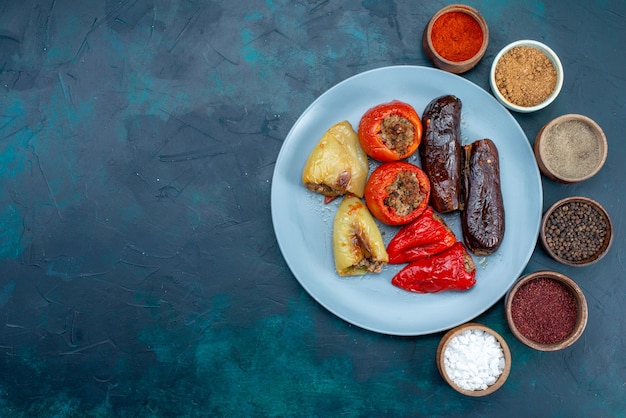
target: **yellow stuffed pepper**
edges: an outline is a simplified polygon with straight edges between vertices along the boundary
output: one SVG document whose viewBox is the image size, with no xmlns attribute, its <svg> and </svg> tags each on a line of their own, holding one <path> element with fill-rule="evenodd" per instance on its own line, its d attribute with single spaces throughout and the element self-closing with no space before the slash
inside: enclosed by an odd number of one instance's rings
<svg viewBox="0 0 626 418">
<path fill-rule="evenodd" d="M 369 272 L 374 273 L 380 273 L 382 269 L 388 262 L 389 258 L 379 229 L 373 217 L 362 200 L 354 196 L 345 196 L 336 213 L 333 226 L 333 245 L 335 264 L 337 273 L 342 276 L 357 275 L 363 275 Z"/>
<path fill-rule="evenodd" d="M 368 174 L 368 159 L 367 155 L 360 145 L 357 134 L 347 120 L 334 125 L 326 131 L 310 154 L 303 169 L 302 180 L 307 189 L 328 197 L 339 196 L 350 193 L 362 198 Z"/>
</svg>

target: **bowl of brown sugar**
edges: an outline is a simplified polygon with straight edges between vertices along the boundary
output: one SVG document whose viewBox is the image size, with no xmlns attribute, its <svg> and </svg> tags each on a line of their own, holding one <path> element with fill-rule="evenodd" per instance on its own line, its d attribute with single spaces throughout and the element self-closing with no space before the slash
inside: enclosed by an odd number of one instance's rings
<svg viewBox="0 0 626 418">
<path fill-rule="evenodd" d="M 512 43 L 503 48 L 496 56 L 492 64 L 490 76 L 491 90 L 498 101 L 511 110 L 522 113 L 530 113 L 544 108 L 553 102 L 560 93 L 563 83 L 563 68 L 559 58 L 555 52 L 545 44 L 532 40 L 520 40 Z"/>
<path fill-rule="evenodd" d="M 586 116 L 577 114 L 566 114 L 553 119 L 543 126 L 536 136 L 533 147 L 538 166 L 542 174 L 554 181 L 565 184 L 577 183 L 588 179 L 600 171 L 606 160 L 608 152 L 608 145 L 606 137 L 600 126 L 593 120 Z"/>
<path fill-rule="evenodd" d="M 505 296 L 505 310 L 507 322 L 512 333 L 524 344 L 539 351 L 557 351 L 568 347 L 575 343 L 583 333 L 587 323 L 588 315 L 588 309 L 586 299 L 580 287 L 570 278 L 558 272 L 546 270 L 542 270 L 524 276 L 517 281 Z"/>
</svg>

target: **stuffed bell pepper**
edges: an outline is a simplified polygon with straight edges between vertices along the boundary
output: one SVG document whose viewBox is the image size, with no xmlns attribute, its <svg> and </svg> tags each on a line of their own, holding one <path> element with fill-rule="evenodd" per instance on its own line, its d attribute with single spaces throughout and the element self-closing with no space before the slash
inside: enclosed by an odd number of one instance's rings
<svg viewBox="0 0 626 418">
<path fill-rule="evenodd" d="M 379 273 L 388 262 L 388 256 L 379 228 L 362 200 L 354 196 L 345 196 L 336 213 L 333 226 L 333 246 L 336 271 L 340 276 L 357 275 L 362 275 L 370 272 Z"/>
<path fill-rule="evenodd" d="M 359 197 L 363 197 L 365 185 L 368 173 L 368 156 L 361 147 L 356 133 L 348 121 L 343 121 L 333 126 L 327 130 L 309 155 L 302 173 L 302 181 L 307 189 L 330 198 L 350 193 Z"/>
</svg>

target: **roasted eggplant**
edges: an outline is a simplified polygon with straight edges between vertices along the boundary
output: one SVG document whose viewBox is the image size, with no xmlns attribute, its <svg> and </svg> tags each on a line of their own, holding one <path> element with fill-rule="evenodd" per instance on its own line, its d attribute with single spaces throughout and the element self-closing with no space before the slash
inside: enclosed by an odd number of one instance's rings
<svg viewBox="0 0 626 418">
<path fill-rule="evenodd" d="M 419 148 L 422 169 L 427 173 L 431 182 L 431 189 L 430 202 L 436 211 L 443 213 L 463 209 L 462 192 L 462 150 L 460 125 L 462 102 L 457 97 L 450 95 L 445 95 L 432 100 L 427 106 L 422 116 L 423 130 L 422 140 Z"/>
<path fill-rule="evenodd" d="M 309 155 L 302 173 L 302 181 L 307 189 L 329 197 L 339 196 L 350 193 L 362 198 L 368 174 L 368 158 L 361 146 L 357 134 L 347 120 L 334 125 L 326 131 Z"/>
<path fill-rule="evenodd" d="M 382 269 L 388 262 L 389 258 L 379 229 L 373 217 L 362 200 L 354 196 L 345 195 L 335 215 L 333 227 L 333 247 L 336 270 L 340 276 L 361 275 L 368 273 L 380 273 Z"/>
<path fill-rule="evenodd" d="M 464 146 L 464 209 L 461 215 L 462 232 L 464 241 L 469 250 L 478 255 L 488 255 L 494 253 L 499 247 L 503 239 L 505 228 L 505 217 L 503 199 L 501 190 L 499 161 L 498 150 L 491 139 L 481 139 Z"/>
</svg>

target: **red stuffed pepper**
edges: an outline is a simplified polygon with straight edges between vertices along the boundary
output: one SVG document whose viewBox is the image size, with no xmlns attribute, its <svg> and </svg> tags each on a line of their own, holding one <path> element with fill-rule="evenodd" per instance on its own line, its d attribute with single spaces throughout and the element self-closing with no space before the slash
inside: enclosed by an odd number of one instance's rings
<svg viewBox="0 0 626 418">
<path fill-rule="evenodd" d="M 471 288 L 475 283 L 476 268 L 472 258 L 462 242 L 457 241 L 454 245 L 445 251 L 436 255 L 418 260 L 410 263 L 396 274 L 392 279 L 392 284 L 407 291 L 422 293 L 434 293 L 446 290 L 466 290 Z"/>
<path fill-rule="evenodd" d="M 401 228 L 396 235 L 392 238 L 387 247 L 387 251 L 389 256 L 389 263 L 393 264 L 397 264 L 410 262 L 437 254 L 444 251 L 452 246 L 457 240 L 454 233 L 440 216 L 434 212 L 431 206 L 428 206 L 424 212 L 416 219 L 409 224 Z"/>
<path fill-rule="evenodd" d="M 393 162 L 380 165 L 371 174 L 366 184 L 364 194 L 367 206 L 376 219 L 386 224 L 395 226 L 407 224 L 419 217 L 427 208 L 430 194 L 430 181 L 424 172 L 416 165 L 406 162 Z"/>
<path fill-rule="evenodd" d="M 396 161 L 407 158 L 415 152 L 419 146 L 422 135 L 422 123 L 415 109 L 410 104 L 395 100 L 388 103 L 384 103 L 371 108 L 365 112 L 360 121 L 358 131 L 358 136 L 362 147 L 369 156 L 383 162 Z"/>
</svg>

